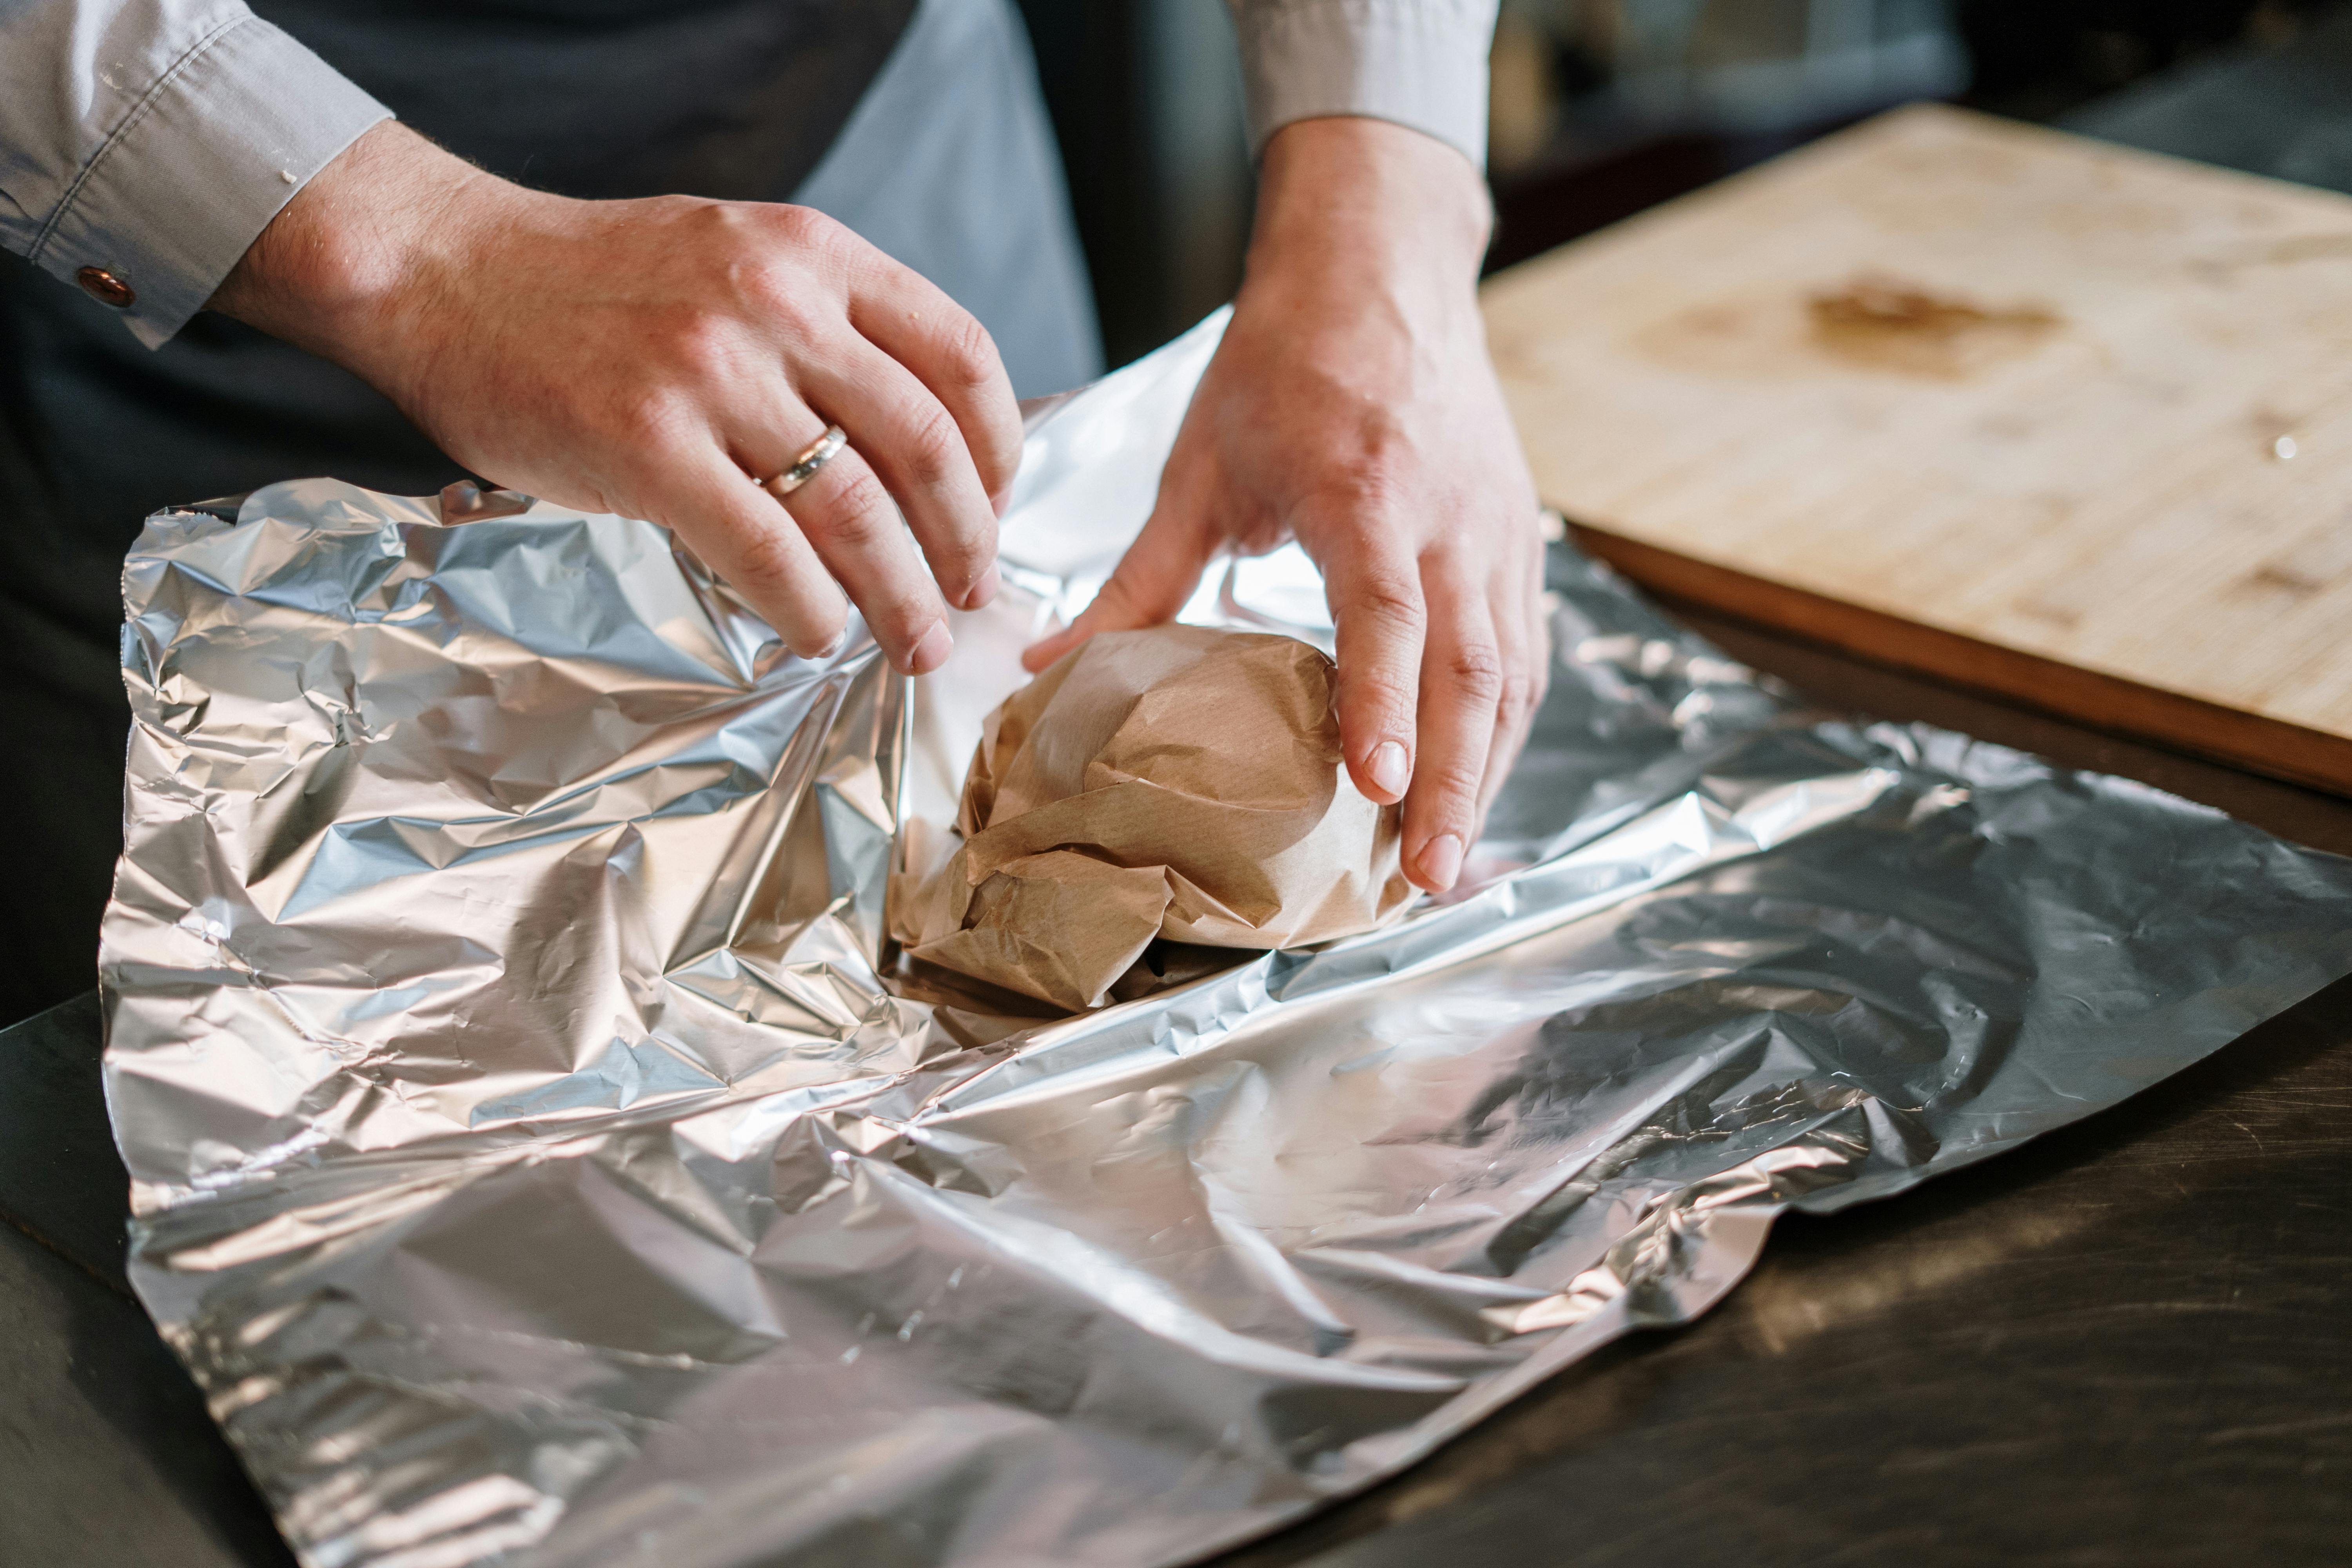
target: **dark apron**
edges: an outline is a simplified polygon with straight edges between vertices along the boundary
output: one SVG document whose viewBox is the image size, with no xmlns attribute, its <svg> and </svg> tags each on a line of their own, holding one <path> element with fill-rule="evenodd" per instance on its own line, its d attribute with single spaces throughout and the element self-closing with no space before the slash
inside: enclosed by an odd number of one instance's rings
<svg viewBox="0 0 2352 1568">
<path fill-rule="evenodd" d="M 396 494 L 431 493 L 462 473 L 383 398 L 346 372 L 222 317 L 203 312 L 160 352 L 142 348 L 109 312 L 14 256 L 0 252 L 0 725 L 5 725 L 11 889 L 0 904 L 0 1025 L 93 984 L 98 928 L 118 851 L 127 710 L 118 668 L 121 563 L 147 514 L 167 505 L 243 492 L 289 477 L 324 473 Z M 426 135 L 492 172 L 540 188 L 593 199 L 682 193 L 736 199 L 782 200 L 816 166 L 906 27 L 916 0 L 257 0 L 255 6 Z"/>
</svg>

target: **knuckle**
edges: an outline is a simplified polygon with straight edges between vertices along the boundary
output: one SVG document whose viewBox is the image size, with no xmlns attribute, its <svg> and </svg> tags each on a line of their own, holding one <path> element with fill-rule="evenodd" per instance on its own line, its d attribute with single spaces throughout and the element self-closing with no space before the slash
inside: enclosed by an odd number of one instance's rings
<svg viewBox="0 0 2352 1568">
<path fill-rule="evenodd" d="M 942 373 L 951 380 L 958 390 L 975 391 L 989 385 L 995 379 L 999 359 L 991 335 L 977 319 L 959 310 L 943 324 L 941 334 Z"/>
<path fill-rule="evenodd" d="M 1353 452 L 1333 464 L 1322 482 L 1333 505 L 1376 531 L 1387 531 L 1396 519 L 1410 514 L 1412 485 L 1398 462 L 1377 443 Z"/>
<path fill-rule="evenodd" d="M 668 354 L 691 384 L 713 384 L 728 379 L 734 367 L 738 351 L 738 330 L 732 321 L 719 314 L 699 310 L 679 314 L 665 325 Z"/>
<path fill-rule="evenodd" d="M 878 544 L 901 526 L 894 502 L 877 477 L 868 468 L 860 468 L 845 475 L 820 507 L 810 526 L 835 546 L 861 551 Z"/>
<path fill-rule="evenodd" d="M 787 346 L 803 352 L 824 342 L 833 324 L 833 301 L 814 296 L 805 278 L 787 268 L 767 268 L 761 271 L 753 285 L 751 305 L 763 325 Z"/>
<path fill-rule="evenodd" d="M 824 337 L 839 307 L 821 278 L 794 258 L 766 254 L 740 267 L 737 274 L 741 310 L 762 330 L 763 334 L 803 346 Z"/>
<path fill-rule="evenodd" d="M 688 420 L 680 399 L 667 389 L 641 389 L 621 392 L 609 401 L 599 422 L 604 442 L 615 450 L 639 458 L 674 446 Z"/>
<path fill-rule="evenodd" d="M 1486 707 L 1499 703 L 1505 684 L 1505 675 L 1497 651 L 1491 643 L 1482 640 L 1465 640 L 1448 652 L 1444 660 L 1444 672 L 1465 700 Z"/>
<path fill-rule="evenodd" d="M 846 231 L 833 220 L 806 208 L 753 204 L 710 203 L 704 221 L 710 247 L 704 253 L 705 264 L 716 269 L 708 288 L 711 297 L 730 300 L 729 315 L 748 316 L 788 338 L 803 339 L 815 334 L 830 314 L 837 314 Z"/>
<path fill-rule="evenodd" d="M 1376 570 L 1364 574 L 1349 586 L 1348 608 L 1393 629 L 1402 631 L 1417 627 L 1423 618 L 1424 605 L 1416 582 L 1401 573 Z"/>
<path fill-rule="evenodd" d="M 690 258 L 706 258 L 742 243 L 747 231 L 746 212 L 738 204 L 674 194 L 645 198 L 636 205 L 639 214 L 662 231 L 665 238 Z"/>
<path fill-rule="evenodd" d="M 734 585 L 750 593 L 798 585 L 799 557 L 779 526 L 751 529 L 735 540 L 735 575 L 740 579 Z"/>
<path fill-rule="evenodd" d="M 1514 728 L 1527 718 L 1539 700 L 1538 679 L 1532 670 L 1522 667 L 1505 674 L 1501 680 L 1497 704 L 1501 723 Z"/>
<path fill-rule="evenodd" d="M 1526 654 L 1526 664 L 1530 681 L 1530 705 L 1539 708 L 1548 698 L 1551 684 L 1554 647 L 1549 626 L 1538 617 L 1533 624 L 1531 644 Z"/>
<path fill-rule="evenodd" d="M 845 225 L 811 208 L 786 208 L 793 219 L 785 246 L 803 273 L 824 280 L 828 289 L 845 300 L 854 289 L 899 265 Z"/>
<path fill-rule="evenodd" d="M 851 232 L 836 220 L 813 207 L 780 204 L 771 212 L 776 237 L 784 244 L 820 259 L 833 260 L 846 257 Z"/>
<path fill-rule="evenodd" d="M 960 429 L 943 407 L 934 404 L 917 413 L 908 429 L 900 456 L 912 481 L 925 488 L 938 487 L 950 478 L 962 449 Z"/>
<path fill-rule="evenodd" d="M 1431 813 L 1433 826 L 1440 829 L 1467 823 L 1475 816 L 1478 793 L 1484 776 L 1483 754 L 1475 758 L 1461 755 L 1448 758 L 1436 766 Z"/>
</svg>

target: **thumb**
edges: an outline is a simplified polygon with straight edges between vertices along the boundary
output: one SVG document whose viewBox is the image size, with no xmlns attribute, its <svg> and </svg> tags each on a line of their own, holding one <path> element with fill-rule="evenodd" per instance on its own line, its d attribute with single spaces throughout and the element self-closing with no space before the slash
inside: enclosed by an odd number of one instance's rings
<svg viewBox="0 0 2352 1568">
<path fill-rule="evenodd" d="M 1152 513 L 1096 597 L 1068 627 L 1030 647 L 1023 655 L 1024 667 L 1034 674 L 1099 632 L 1139 628 L 1168 622 L 1183 607 L 1223 543 L 1223 535 L 1208 524 L 1208 509 L 1198 502 L 1190 485 L 1177 483 L 1171 472 Z"/>
</svg>

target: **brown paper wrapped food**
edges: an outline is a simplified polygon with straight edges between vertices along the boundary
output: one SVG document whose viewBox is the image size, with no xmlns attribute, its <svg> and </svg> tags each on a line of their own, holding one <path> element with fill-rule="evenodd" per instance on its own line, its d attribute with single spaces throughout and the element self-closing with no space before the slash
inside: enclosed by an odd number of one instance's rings
<svg viewBox="0 0 2352 1568">
<path fill-rule="evenodd" d="M 1181 626 L 1099 635 L 1065 657 L 990 714 L 965 782 L 957 826 L 964 840 L 942 867 L 923 876 L 930 854 L 917 835 L 891 889 L 892 931 L 914 958 L 1075 1010 L 1095 1006 L 1155 937 L 1229 948 L 1268 949 L 1320 942 L 1369 930 L 1401 913 L 1412 894 L 1399 868 L 1398 813 L 1361 796 L 1344 771 L 1332 701 L 1333 664 L 1315 647 L 1285 637 Z"/>
</svg>

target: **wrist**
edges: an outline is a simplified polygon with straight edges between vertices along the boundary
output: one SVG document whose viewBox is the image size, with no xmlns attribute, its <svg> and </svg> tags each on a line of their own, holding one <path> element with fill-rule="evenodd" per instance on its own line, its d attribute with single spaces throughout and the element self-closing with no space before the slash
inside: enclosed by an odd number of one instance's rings
<svg viewBox="0 0 2352 1568">
<path fill-rule="evenodd" d="M 399 398 L 395 362 L 413 357 L 432 312 L 424 305 L 441 279 L 463 274 L 482 205 L 502 192 L 527 194 L 481 171 L 392 121 L 365 132 L 308 184 L 264 229 L 208 302 L 215 309 L 352 369 Z M 392 345 L 406 345 L 404 355 L 388 352 Z"/>
<path fill-rule="evenodd" d="M 1250 283 L 1322 287 L 1352 282 L 1465 300 L 1474 300 L 1478 269 L 1492 231 L 1492 209 L 1483 178 L 1458 151 L 1422 132 L 1368 117 L 1332 117 L 1297 121 L 1276 132 L 1266 146 L 1245 276 Z"/>
</svg>

